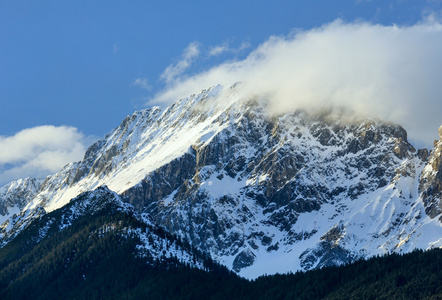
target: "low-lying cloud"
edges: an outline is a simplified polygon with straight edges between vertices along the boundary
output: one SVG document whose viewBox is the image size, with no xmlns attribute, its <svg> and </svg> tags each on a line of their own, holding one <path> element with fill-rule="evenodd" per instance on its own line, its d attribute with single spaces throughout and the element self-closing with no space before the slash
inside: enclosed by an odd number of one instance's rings
<svg viewBox="0 0 442 300">
<path fill-rule="evenodd" d="M 403 125 L 407 130 L 411 139 L 428 147 L 437 136 L 437 129 L 442 121 L 442 26 L 437 20 L 430 19 L 411 26 L 386 26 L 360 22 L 352 23 L 345 23 L 339 20 L 321 27 L 306 31 L 298 31 L 283 37 L 271 37 L 248 55 L 244 60 L 230 61 L 213 67 L 201 73 L 190 75 L 179 72 L 171 72 L 175 76 L 168 76 L 167 84 L 164 90 L 156 94 L 149 104 L 167 104 L 216 84 L 229 85 L 236 82 L 242 82 L 242 91 L 245 97 L 257 95 L 268 98 L 272 104 L 272 111 L 278 113 L 291 111 L 300 108 L 309 109 L 325 107 L 345 108 L 362 117 L 375 117 Z"/>
<path fill-rule="evenodd" d="M 44 177 L 58 171 L 69 162 L 78 161 L 82 159 L 86 149 L 85 145 L 87 142 L 85 136 L 75 128 L 63 126 L 59 127 L 51 126 L 40 126 L 20 131 L 13 136 L 5 137 L 0 135 L 0 186 L 16 179 L 28 177 Z"/>
</svg>

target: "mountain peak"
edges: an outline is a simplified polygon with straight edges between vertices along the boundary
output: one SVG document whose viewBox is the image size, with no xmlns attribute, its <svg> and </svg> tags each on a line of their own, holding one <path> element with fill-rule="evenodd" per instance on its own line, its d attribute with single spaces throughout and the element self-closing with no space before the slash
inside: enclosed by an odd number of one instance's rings
<svg viewBox="0 0 442 300">
<path fill-rule="evenodd" d="M 151 220 L 201 251 L 209 253 L 212 258 L 247 277 L 255 277 L 266 273 L 287 272 L 349 262 L 358 258 L 395 252 L 408 252 L 416 249 L 442 246 L 442 235 L 431 235 L 427 228 L 442 229 L 436 217 L 440 215 L 439 178 L 441 143 L 431 151 L 428 160 L 407 141 L 407 133 L 402 126 L 376 120 L 359 120 L 345 110 L 325 110 L 314 112 L 302 110 L 276 115 L 271 113 L 270 102 L 259 98 L 244 98 L 239 85 L 228 87 L 216 86 L 182 99 L 166 108 L 153 107 L 135 112 L 104 138 L 89 147 L 82 161 L 70 164 L 46 180 L 19 184 L 23 190 L 2 188 L 0 202 L 5 208 L 1 211 L 6 221 L 2 232 L 4 239 L 19 232 L 35 219 L 65 206 L 79 195 L 117 199 L 120 206 L 128 202 L 135 213 L 148 215 Z M 8 198 L 21 196 L 15 218 Z"/>
</svg>

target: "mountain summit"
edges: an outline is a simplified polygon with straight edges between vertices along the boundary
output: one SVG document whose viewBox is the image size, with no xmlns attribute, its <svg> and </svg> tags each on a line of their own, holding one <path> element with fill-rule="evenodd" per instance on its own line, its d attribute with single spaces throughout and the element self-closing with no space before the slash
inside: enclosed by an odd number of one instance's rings
<svg viewBox="0 0 442 300">
<path fill-rule="evenodd" d="M 69 164 L 59 172 L 43 180 L 30 178 L 16 181 L 0 188 L 1 245 L 7 244 L 34 220 L 64 206 L 79 195 L 105 185 L 139 214 L 146 214 L 156 224 L 242 276 L 254 278 L 260 275 L 311 269 L 346 263 L 380 254 L 409 252 L 415 249 L 428 249 L 442 246 L 441 204 L 442 186 L 442 134 L 429 154 L 427 149 L 417 150 L 408 142 L 406 131 L 400 126 L 376 120 L 355 121 L 331 111 L 312 112 L 301 110 L 277 116 L 269 114 L 266 102 L 256 99 L 244 99 L 238 91 L 239 85 L 228 87 L 217 86 L 183 99 L 164 109 L 155 107 L 135 112 L 104 138 L 89 147 L 82 161 Z"/>
</svg>

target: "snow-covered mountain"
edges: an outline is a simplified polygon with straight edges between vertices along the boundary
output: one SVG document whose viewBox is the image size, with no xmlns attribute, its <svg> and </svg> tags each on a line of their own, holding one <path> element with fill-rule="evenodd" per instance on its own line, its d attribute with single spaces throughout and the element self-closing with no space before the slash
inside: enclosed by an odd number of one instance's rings
<svg viewBox="0 0 442 300">
<path fill-rule="evenodd" d="M 442 212 L 442 168 L 441 164 L 442 136 L 430 153 L 426 150 L 415 150 L 407 140 L 407 133 L 402 127 L 376 120 L 352 121 L 345 114 L 327 111 L 312 113 L 302 110 L 278 116 L 269 115 L 266 102 L 258 99 L 243 99 L 236 85 L 231 87 L 218 86 L 181 100 L 163 110 L 157 107 L 136 112 L 104 138 L 89 147 L 82 161 L 67 165 L 58 173 L 43 180 L 30 179 L 20 180 L 0 188 L 0 213 L 3 223 L 0 229 L 3 245 L 11 240 L 33 220 L 64 206 L 80 194 L 105 185 L 133 207 L 137 213 L 149 215 L 159 226 L 189 242 L 198 249 L 208 253 L 216 260 L 246 277 L 253 278 L 263 274 L 310 269 L 327 265 L 338 265 L 363 257 L 394 252 L 409 252 L 416 248 L 426 249 L 442 246 L 442 227 L 439 218 Z"/>
</svg>

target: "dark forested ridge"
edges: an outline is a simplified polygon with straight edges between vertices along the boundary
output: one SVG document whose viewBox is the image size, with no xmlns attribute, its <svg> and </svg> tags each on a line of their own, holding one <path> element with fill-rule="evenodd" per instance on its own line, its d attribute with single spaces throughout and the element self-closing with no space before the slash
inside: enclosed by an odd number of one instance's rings
<svg viewBox="0 0 442 300">
<path fill-rule="evenodd" d="M 403 255 L 396 254 L 363 260 L 342 267 L 331 267 L 297 274 L 267 276 L 259 278 L 252 283 L 265 295 L 269 296 L 273 293 L 275 295 L 274 299 L 442 299 L 442 249 L 434 249 L 429 251 L 416 251 Z M 261 295 L 263 300 L 266 297 Z"/>
<path fill-rule="evenodd" d="M 252 281 L 245 280 L 199 253 L 185 243 L 179 242 L 181 246 L 193 252 L 196 259 L 204 261 L 204 270 L 192 267 L 187 263 L 180 263 L 176 257 L 166 257 L 156 258 L 136 255 L 139 238 L 128 233 L 128 228 L 139 228 L 147 226 L 128 213 L 105 207 L 100 212 L 78 218 L 69 226 L 61 230 L 56 230 L 46 224 L 54 224 L 61 214 L 59 210 L 46 215 L 36 221 L 0 250 L 0 299 L 442 299 L 442 250 L 418 251 L 404 255 L 391 255 L 358 262 L 342 267 L 331 267 L 297 274 L 264 276 Z M 155 231 L 155 236 L 170 240 L 175 238 L 159 229 L 147 228 Z M 45 227 L 46 234 L 40 242 L 37 238 Z M 104 232 L 102 228 L 113 228 Z"/>
</svg>

